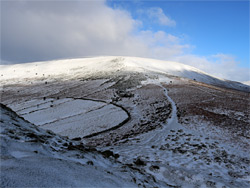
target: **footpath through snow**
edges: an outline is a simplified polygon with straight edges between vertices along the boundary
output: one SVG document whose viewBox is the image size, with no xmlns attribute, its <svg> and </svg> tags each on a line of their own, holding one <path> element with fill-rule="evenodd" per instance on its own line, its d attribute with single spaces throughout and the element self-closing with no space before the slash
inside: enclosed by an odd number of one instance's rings
<svg viewBox="0 0 250 188">
<path fill-rule="evenodd" d="M 148 173 L 154 176 L 159 181 L 163 181 L 170 187 L 183 187 L 206 186 L 214 186 L 221 187 L 225 186 L 232 187 L 248 187 L 249 184 L 246 176 L 238 177 L 232 182 L 231 174 L 226 171 L 224 166 L 219 161 L 224 155 L 235 161 L 245 160 L 244 168 L 249 168 L 247 161 L 246 154 L 240 151 L 236 151 L 224 144 L 210 138 L 209 133 L 202 135 L 197 131 L 188 129 L 178 123 L 177 112 L 177 108 L 174 101 L 168 96 L 167 89 L 162 85 L 160 85 L 167 99 L 171 103 L 172 109 L 171 116 L 161 128 L 139 135 L 125 143 L 121 143 L 117 146 L 107 148 L 112 150 L 120 155 L 119 162 L 131 164 L 137 164 Z M 234 170 L 241 170 L 241 163 L 234 166 Z M 239 155 L 236 160 L 234 151 Z"/>
</svg>

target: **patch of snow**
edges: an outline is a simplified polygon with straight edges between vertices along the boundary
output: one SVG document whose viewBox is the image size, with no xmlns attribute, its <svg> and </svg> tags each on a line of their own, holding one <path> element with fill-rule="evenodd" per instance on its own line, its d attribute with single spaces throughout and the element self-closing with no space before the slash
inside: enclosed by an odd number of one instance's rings
<svg viewBox="0 0 250 188">
<path fill-rule="evenodd" d="M 127 113 L 122 109 L 112 104 L 101 102 L 94 101 L 90 100 L 72 99 L 59 99 L 55 100 L 49 98 L 45 100 L 37 100 L 39 99 L 24 102 L 20 104 L 18 103 L 14 103 L 8 106 L 13 109 L 21 116 L 30 122 L 41 127 L 42 128 L 51 130 L 54 132 L 64 136 L 68 136 L 70 138 L 78 137 L 82 137 L 103 131 L 109 129 L 118 125 L 128 118 Z"/>
<path fill-rule="evenodd" d="M 244 84 L 250 86 L 250 81 L 244 81 L 246 82 L 241 82 Z"/>
<path fill-rule="evenodd" d="M 19 158 L 28 157 L 31 155 L 27 152 L 19 151 L 14 151 L 10 153 L 12 154 L 11 155 L 16 158 Z"/>
</svg>

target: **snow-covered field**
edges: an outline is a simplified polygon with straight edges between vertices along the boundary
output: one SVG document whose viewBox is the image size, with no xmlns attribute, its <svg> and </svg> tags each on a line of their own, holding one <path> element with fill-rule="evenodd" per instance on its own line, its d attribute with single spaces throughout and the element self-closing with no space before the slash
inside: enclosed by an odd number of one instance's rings
<svg viewBox="0 0 250 188">
<path fill-rule="evenodd" d="M 19 65 L 0 66 L 1 103 L 13 109 L 17 114 L 13 114 L 6 108 L 2 106 L 1 119 L 1 171 L 1 187 L 16 187 L 22 178 L 20 186 L 43 187 L 65 186 L 78 187 L 208 187 L 250 187 L 249 128 L 249 86 L 213 77 L 192 67 L 177 63 L 148 59 L 128 57 L 97 57 L 92 58 L 64 60 L 30 63 Z M 73 141 L 58 135 L 67 136 L 79 141 Z M 65 171 L 70 172 L 71 176 L 60 173 Z M 48 129 L 60 135 L 53 134 L 43 129 Z M 34 124 L 23 121 L 20 116 Z M 34 184 L 29 183 L 31 179 L 35 179 Z M 85 148 L 92 146 L 98 150 Z"/>
<path fill-rule="evenodd" d="M 115 187 L 138 187 L 138 183 L 142 186 L 165 186 L 165 183 L 155 183 L 152 177 L 146 176 L 139 171 L 117 162 L 114 156 L 108 157 L 109 152 L 101 152 L 91 148 L 85 147 L 81 142 L 73 141 L 36 127 L 28 122 L 20 118 L 12 111 L 1 104 L 0 106 L 1 114 L 1 128 L 0 132 L 1 150 L 1 160 L 0 187 L 4 188 L 11 187 Z"/>
<path fill-rule="evenodd" d="M 49 99 L 40 100 L 36 99 L 36 100 L 27 101 L 23 103 L 12 104 L 8 106 L 15 111 L 22 117 L 32 123 L 42 128 L 50 130 L 63 136 L 67 136 L 70 138 L 83 137 L 107 130 L 120 124 L 125 121 L 128 117 L 127 113 L 122 109 L 116 106 L 104 102 L 88 100 L 65 98 L 67 99 L 55 99 L 47 98 Z"/>
</svg>

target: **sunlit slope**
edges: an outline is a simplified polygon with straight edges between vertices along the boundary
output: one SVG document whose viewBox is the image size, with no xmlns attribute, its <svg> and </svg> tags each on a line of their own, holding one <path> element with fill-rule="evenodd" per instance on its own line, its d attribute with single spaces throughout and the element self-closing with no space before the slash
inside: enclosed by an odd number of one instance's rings
<svg viewBox="0 0 250 188">
<path fill-rule="evenodd" d="M 175 62 L 157 60 L 153 59 L 149 59 L 134 57 L 119 57 L 110 56 L 106 57 L 99 57 L 76 59 L 71 59 L 51 61 L 30 63 L 10 65 L 0 65 L 0 80 L 3 84 L 14 82 L 22 82 L 39 79 L 40 80 L 44 78 L 52 78 L 50 79 L 59 78 L 65 80 L 84 77 L 89 76 L 89 77 L 96 76 L 103 77 L 119 73 L 121 71 L 138 72 L 148 74 L 152 73 L 165 76 L 175 76 L 187 78 L 197 81 L 219 86 L 245 91 L 249 91 L 249 86 L 245 85 L 241 83 L 217 78 L 197 69 L 193 67 Z"/>
</svg>

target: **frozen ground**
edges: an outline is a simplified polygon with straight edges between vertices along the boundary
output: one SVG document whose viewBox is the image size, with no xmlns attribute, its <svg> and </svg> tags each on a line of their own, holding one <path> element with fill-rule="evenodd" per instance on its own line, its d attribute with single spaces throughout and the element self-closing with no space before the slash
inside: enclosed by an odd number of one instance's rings
<svg viewBox="0 0 250 188">
<path fill-rule="evenodd" d="M 44 129 L 50 130 L 63 136 L 67 136 L 70 138 L 83 137 L 101 132 L 110 129 L 119 125 L 125 121 L 129 118 L 127 113 L 123 109 L 111 104 L 103 102 L 90 100 L 76 99 L 69 98 L 65 99 L 58 99 L 46 98 L 43 100 L 37 100 L 39 99 L 8 105 L 22 117 L 32 123 Z"/>
<path fill-rule="evenodd" d="M 6 115 L 1 118 L 1 126 L 3 142 L 1 140 L 1 156 L 5 160 L 2 164 L 4 171 L 1 185 L 17 186 L 17 183 L 11 184 L 11 179 L 18 181 L 21 176 L 27 183 L 32 178 L 38 178 L 37 182 L 41 181 L 53 171 L 55 175 L 55 182 L 49 179 L 44 186 L 60 185 L 64 181 L 66 186 L 100 186 L 99 182 L 103 181 L 108 187 L 129 187 L 133 186 L 162 187 L 249 187 L 250 177 L 249 160 L 249 91 L 249 87 L 239 83 L 218 79 L 191 67 L 172 62 L 165 62 L 148 59 L 124 57 L 100 57 L 93 58 L 34 63 L 30 63 L 23 65 L 1 66 L 0 89 L 2 103 L 12 108 L 21 116 L 38 126 L 40 129 L 26 129 L 25 134 L 15 125 L 20 124 L 20 118 Z M 31 177 L 27 173 L 34 173 L 31 167 L 26 168 L 27 174 L 21 174 L 29 160 L 34 167 L 43 169 Z M 60 179 L 60 172 L 50 168 L 57 168 L 61 171 L 69 171 L 74 175 L 67 180 Z M 68 136 L 79 141 L 73 141 L 44 131 L 39 127 L 49 129 L 59 134 Z M 40 132 L 50 136 L 50 141 L 37 144 L 37 139 L 41 140 Z M 77 176 L 83 170 L 90 170 L 92 178 L 88 179 Z M 40 158 L 46 158 L 43 168 L 37 163 Z M 99 151 L 85 151 L 89 146 L 94 147 Z M 62 161 L 58 162 L 58 156 L 66 157 Z M 79 157 L 81 162 L 76 165 L 71 161 L 78 161 Z M 121 176 L 121 183 L 115 179 Z M 104 160 L 101 156 L 110 157 Z M 96 177 L 102 176 L 105 180 Z M 12 178 L 13 173 L 18 174 Z M 76 183 L 70 184 L 71 180 Z M 68 177 L 62 175 L 63 179 Z"/>
<path fill-rule="evenodd" d="M 167 95 L 167 89 L 163 88 L 165 93 L 172 106 L 172 112 L 171 117 L 165 125 L 160 129 L 143 134 L 131 139 L 125 143 L 121 143 L 111 149 L 120 154 L 119 160 L 124 163 L 133 163 L 138 164 L 150 174 L 154 175 L 157 180 L 165 181 L 169 186 L 178 187 L 248 187 L 250 178 L 249 167 L 249 150 L 242 150 L 242 148 L 233 147 L 219 140 L 213 138 L 213 131 L 202 132 L 199 130 L 189 129 L 178 123 L 177 112 L 176 106 L 172 99 Z M 215 129 L 219 132 L 224 130 Z"/>
<path fill-rule="evenodd" d="M 115 187 L 132 187 L 165 186 L 164 182 L 155 183 L 152 177 L 148 176 L 138 170 L 122 164 L 116 161 L 117 156 L 107 151 L 101 152 L 94 149 L 83 146 L 80 142 L 70 140 L 64 137 L 58 136 L 51 132 L 38 128 L 17 116 L 17 114 L 1 104 L 0 108 L 1 112 L 1 138 L 1 160 L 0 187 L 4 188 L 11 187 Z"/>
</svg>

